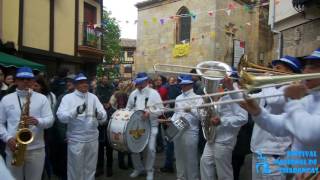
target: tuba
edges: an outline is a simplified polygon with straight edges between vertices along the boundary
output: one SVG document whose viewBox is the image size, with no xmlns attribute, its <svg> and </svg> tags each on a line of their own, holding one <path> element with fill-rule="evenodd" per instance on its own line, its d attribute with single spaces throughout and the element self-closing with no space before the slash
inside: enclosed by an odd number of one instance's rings
<svg viewBox="0 0 320 180">
<path fill-rule="evenodd" d="M 197 74 L 201 75 L 202 79 L 202 84 L 204 87 L 203 91 L 206 94 L 216 93 L 219 89 L 221 85 L 221 81 L 224 77 L 226 75 L 230 76 L 229 75 L 233 72 L 230 66 L 222 62 L 216 61 L 205 61 L 199 64 L 198 64 L 196 68 Z M 211 118 L 214 117 L 219 116 L 219 114 L 216 110 L 216 105 L 212 105 L 214 106 L 210 106 L 199 109 L 198 107 L 198 111 L 201 117 L 201 123 L 204 137 L 209 143 L 214 141 L 215 137 L 215 130 L 216 126 L 212 125 Z M 214 104 L 214 99 L 211 97 L 204 97 L 204 103 L 210 103 Z M 214 69 L 212 70 L 209 69 Z"/>
<path fill-rule="evenodd" d="M 32 93 L 31 89 L 29 89 L 28 92 L 28 94 L 26 98 L 26 102 L 23 105 L 22 111 L 21 113 L 20 120 L 17 131 L 16 136 L 16 148 L 14 152 L 13 153 L 13 158 L 11 162 L 11 164 L 15 166 L 19 166 L 23 165 L 25 157 L 25 153 L 27 148 L 27 145 L 31 143 L 33 141 L 34 137 L 32 132 L 29 128 L 27 124 L 26 119 L 29 115 L 30 107 L 30 100 Z"/>
</svg>

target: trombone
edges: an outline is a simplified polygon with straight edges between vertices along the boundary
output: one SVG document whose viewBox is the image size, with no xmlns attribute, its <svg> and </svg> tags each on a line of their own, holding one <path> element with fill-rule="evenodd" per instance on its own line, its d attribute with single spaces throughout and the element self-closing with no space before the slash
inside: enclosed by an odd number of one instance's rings
<svg viewBox="0 0 320 180">
<path fill-rule="evenodd" d="M 201 67 L 196 67 L 179 65 L 165 64 L 155 64 L 153 67 L 154 71 L 157 73 L 161 73 L 178 74 L 182 74 L 196 76 L 204 77 L 202 76 L 213 78 L 224 78 L 224 74 L 226 73 L 230 73 L 230 74 L 234 71 L 230 70 L 225 70 L 216 68 L 212 68 L 208 67 L 209 68 Z M 161 67 L 180 68 L 188 69 L 190 70 L 194 69 L 199 70 L 204 70 L 208 73 L 202 74 L 192 73 L 180 71 L 173 71 L 160 69 Z"/>
<path fill-rule="evenodd" d="M 291 83 L 293 81 L 298 81 L 310 79 L 316 79 L 320 78 L 320 73 L 298 74 L 292 74 L 280 71 L 272 70 L 274 69 L 264 67 L 248 62 L 247 56 L 243 56 L 240 61 L 238 68 L 240 84 L 246 89 L 230 91 L 218 93 L 214 93 L 203 95 L 199 97 L 188 98 L 178 101 L 186 101 L 200 98 L 209 97 L 220 96 L 228 94 L 249 92 L 255 89 L 270 87 L 273 87 L 277 85 L 282 85 Z M 176 109 L 178 108 L 168 108 L 164 107 L 165 112 L 168 111 L 173 111 L 189 109 L 196 108 L 201 108 L 219 105 L 240 102 L 246 99 L 237 99 L 235 100 L 231 100 L 220 102 L 215 102 L 203 104 L 199 106 L 193 106 L 182 108 Z M 256 76 L 249 73 L 249 71 L 277 74 L 273 76 L 267 75 L 269 76 Z M 268 96 L 249 98 L 247 99 L 259 99 L 279 96 L 283 96 L 283 93 L 279 94 Z M 157 106 L 159 103 L 149 106 L 151 112 L 157 110 Z M 170 100 L 164 101 L 160 104 L 165 104 L 179 102 L 175 100 Z M 162 66 L 181 67 L 178 65 L 170 65 L 166 64 Z M 202 74 L 195 74 L 199 76 L 206 77 L 208 76 Z M 210 68 L 200 68 L 198 69 L 212 70 L 214 70 Z M 316 88 L 309 91 L 315 91 L 320 90 L 320 88 Z M 226 70 L 219 69 L 218 71 L 222 71 L 226 72 Z M 195 75 L 194 73 L 190 73 L 191 75 Z M 187 66 L 182 66 L 185 67 L 192 68 Z M 174 73 L 180 73 L 178 72 L 171 72 Z M 197 68 L 191 67 L 195 69 Z"/>
</svg>

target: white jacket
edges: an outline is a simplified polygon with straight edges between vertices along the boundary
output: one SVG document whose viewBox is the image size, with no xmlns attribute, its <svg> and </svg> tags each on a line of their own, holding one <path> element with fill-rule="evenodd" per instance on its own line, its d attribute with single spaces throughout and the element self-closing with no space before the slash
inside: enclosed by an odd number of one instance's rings
<svg viewBox="0 0 320 180">
<path fill-rule="evenodd" d="M 43 137 L 45 132 L 43 130 L 52 126 L 54 121 L 52 111 L 49 102 L 45 96 L 41 94 L 36 92 L 32 92 L 32 95 L 30 101 L 30 110 L 29 115 L 37 119 L 39 123 L 35 126 L 32 125 L 28 127 L 33 131 L 34 138 L 33 142 L 28 145 L 28 150 L 43 148 L 45 146 Z M 0 138 L 6 143 L 10 138 L 15 137 L 20 120 L 21 110 L 19 103 L 18 94 L 20 99 L 21 107 L 26 100 L 26 96 L 19 93 L 21 91 L 17 90 L 18 91 L 7 95 L 3 98 L 1 102 L 0 113 Z"/>
<path fill-rule="evenodd" d="M 256 153 L 260 153 L 274 155 L 285 155 L 287 150 L 289 149 L 291 144 L 292 144 L 292 140 L 290 136 L 278 137 L 271 133 L 263 129 L 257 124 L 255 122 L 254 126 L 251 141 L 251 151 Z M 283 113 L 284 110 L 285 100 L 283 96 L 276 96 L 278 97 L 273 97 L 260 100 L 260 107 L 265 107 L 265 108 L 269 113 L 274 114 L 279 114 Z M 255 96 L 264 96 L 277 94 L 281 94 L 285 88 L 285 86 L 281 86 L 283 87 L 276 89 L 275 87 L 267 88 L 263 88 L 261 92 L 257 94 L 252 95 Z M 280 120 L 284 121 L 285 119 Z"/>
<path fill-rule="evenodd" d="M 107 116 L 106 112 L 103 106 L 95 95 L 91 93 L 82 93 L 76 89 L 74 92 L 66 95 L 62 98 L 60 105 L 57 111 L 57 116 L 60 121 L 67 124 L 67 136 L 68 140 L 79 142 L 91 142 L 97 140 L 99 133 L 97 128 L 99 124 L 102 124 L 106 122 Z M 77 107 L 82 105 L 85 103 L 86 105 L 86 110 L 81 114 L 77 114 Z"/>
<path fill-rule="evenodd" d="M 241 127 L 242 126 L 247 123 L 248 119 L 248 113 L 237 104 L 235 103 L 231 103 L 233 104 L 225 104 L 217 106 L 217 109 L 216 109 L 219 114 L 221 120 L 221 124 L 217 126 L 215 130 L 216 132 L 215 143 L 223 144 L 227 144 L 233 146 L 233 148 L 236 143 L 237 137 L 239 131 Z M 221 97 L 219 101 L 222 101 L 229 100 L 232 98 L 228 95 L 224 95 L 226 96 Z"/>
<path fill-rule="evenodd" d="M 178 118 L 183 117 L 189 122 L 190 127 L 188 130 L 188 131 L 192 131 L 196 133 L 198 133 L 199 129 L 200 114 L 196 108 L 192 108 L 190 113 L 188 113 L 182 110 L 178 110 L 173 114 L 172 119 L 173 121 Z M 176 101 L 178 100 L 182 100 L 186 98 L 188 98 L 199 97 L 199 98 L 191 100 L 185 101 L 176 102 L 175 104 L 175 108 L 188 108 L 198 106 L 202 104 L 203 104 L 203 99 L 198 95 L 194 93 L 193 89 L 190 90 L 179 95 L 176 99 Z"/>
<path fill-rule="evenodd" d="M 293 100 L 289 102 L 285 105 L 285 113 L 278 115 L 273 115 L 269 113 L 264 108 L 258 116 L 254 117 L 255 122 L 263 128 L 273 134 L 277 136 L 291 136 L 293 139 L 292 150 L 312 150 L 314 151 L 319 150 L 320 146 L 320 93 L 316 92 L 305 97 L 300 100 Z"/>
<path fill-rule="evenodd" d="M 158 127 L 158 115 L 159 117 L 162 113 L 163 107 L 161 98 L 158 92 L 155 90 L 147 86 L 148 87 L 146 87 L 140 91 L 141 90 L 136 89 L 131 93 L 128 99 L 127 105 L 126 108 L 130 110 L 141 110 L 146 111 L 148 107 L 148 106 L 152 106 L 154 104 L 158 104 L 157 107 L 160 108 L 159 111 L 153 111 L 153 113 L 150 113 L 150 116 L 151 126 L 156 127 Z"/>
</svg>

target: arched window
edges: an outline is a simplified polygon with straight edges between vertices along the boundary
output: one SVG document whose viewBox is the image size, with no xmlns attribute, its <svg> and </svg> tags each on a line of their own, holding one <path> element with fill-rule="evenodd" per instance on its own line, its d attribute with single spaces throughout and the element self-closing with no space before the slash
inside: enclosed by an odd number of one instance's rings
<svg viewBox="0 0 320 180">
<path fill-rule="evenodd" d="M 183 42 L 188 42 L 190 41 L 191 23 L 191 18 L 189 10 L 185 7 L 181 7 L 178 12 L 177 14 L 179 18 L 176 28 L 176 43 L 179 44 Z"/>
</svg>

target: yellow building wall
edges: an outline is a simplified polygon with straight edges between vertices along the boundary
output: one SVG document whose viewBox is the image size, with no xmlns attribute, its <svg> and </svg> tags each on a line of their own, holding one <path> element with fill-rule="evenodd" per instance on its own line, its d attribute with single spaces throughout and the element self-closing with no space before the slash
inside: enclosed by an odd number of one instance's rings
<svg viewBox="0 0 320 180">
<path fill-rule="evenodd" d="M 74 55 L 74 48 L 75 20 L 75 1 L 67 0 L 56 0 L 55 3 L 54 11 L 55 16 L 54 29 L 54 52 L 70 55 Z"/>
<path fill-rule="evenodd" d="M 97 11 L 97 23 L 100 27 L 101 21 L 101 17 L 100 15 L 101 11 L 100 4 L 98 2 L 91 0 L 79 0 L 79 45 L 81 45 L 83 38 L 83 30 L 84 14 L 84 3 L 87 3 L 91 5 L 96 7 Z"/>
<path fill-rule="evenodd" d="M 2 18 L 2 41 L 5 42 L 10 41 L 14 42 L 15 46 L 16 49 L 18 45 L 18 36 L 19 16 L 19 0 L 5 0 L 3 1 L 2 2 L 2 14 L 0 18 Z"/>
<path fill-rule="evenodd" d="M 29 47 L 35 48 L 43 50 L 49 50 L 49 32 L 50 17 L 49 19 L 50 13 L 50 1 L 46 0 L 47 1 L 41 0 L 26 0 L 28 1 L 24 1 L 24 7 L 23 40 L 23 45 Z"/>
</svg>

